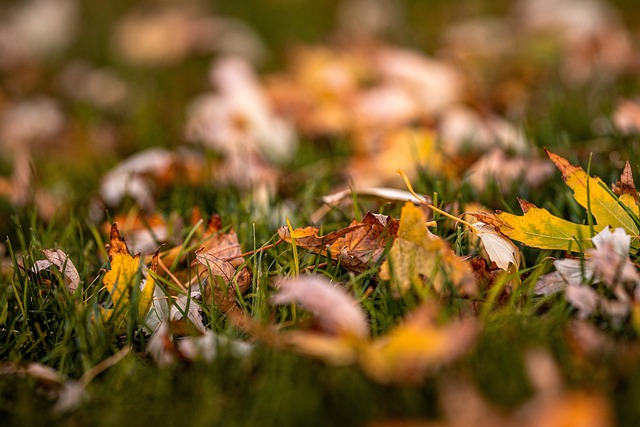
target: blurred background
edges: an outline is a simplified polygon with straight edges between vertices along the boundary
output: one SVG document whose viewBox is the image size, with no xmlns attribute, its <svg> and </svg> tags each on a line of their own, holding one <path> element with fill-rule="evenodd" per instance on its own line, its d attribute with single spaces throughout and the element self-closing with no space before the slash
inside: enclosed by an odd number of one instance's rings
<svg viewBox="0 0 640 427">
<path fill-rule="evenodd" d="M 639 69 L 640 9 L 633 0 L 610 2 L 602 0 L 437 1 L 348 0 L 338 1 L 269 0 L 251 1 L 160 0 L 137 2 L 106 0 L 4 0 L 0 6 L 0 211 L 4 233 L 12 216 L 37 211 L 36 217 L 49 221 L 58 212 L 79 212 L 101 219 L 106 209 L 127 210 L 131 205 L 150 212 L 162 205 L 162 189 L 178 182 L 249 189 L 267 197 L 291 195 L 300 189 L 294 182 L 328 179 L 323 191 L 346 186 L 399 185 L 393 173 L 398 167 L 423 177 L 465 181 L 481 194 L 491 183 L 498 183 L 498 193 L 517 189 L 525 197 L 555 172 L 543 158 L 542 146 L 553 148 L 574 162 L 586 162 L 593 152 L 595 172 L 612 174 L 628 159 L 638 165 Z"/>
</svg>

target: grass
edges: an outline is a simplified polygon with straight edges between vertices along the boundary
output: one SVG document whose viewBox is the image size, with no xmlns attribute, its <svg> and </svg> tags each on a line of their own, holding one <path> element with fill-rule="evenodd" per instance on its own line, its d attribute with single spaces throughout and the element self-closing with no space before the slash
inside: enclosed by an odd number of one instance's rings
<svg viewBox="0 0 640 427">
<path fill-rule="evenodd" d="M 33 160 L 38 182 L 49 189 L 60 185 L 63 205 L 51 219 L 43 222 L 34 206 L 16 206 L 0 198 L 0 230 L 6 249 L 0 264 L 0 415 L 5 425 L 187 425 L 192 426 L 229 425 L 361 425 L 387 419 L 437 419 L 443 416 L 442 391 L 450 381 L 461 379 L 474 386 L 488 405 L 500 414 L 518 410 L 535 396 L 535 385 L 528 373 L 526 358 L 529 350 L 546 349 L 558 365 L 566 389 L 600 393 L 611 406 L 618 426 L 640 425 L 640 346 L 636 330 L 628 320 L 619 326 L 595 315 L 588 321 L 604 334 L 608 343 L 601 352 L 587 352 L 570 334 L 576 311 L 559 295 L 535 298 L 532 293 L 537 277 L 551 270 L 550 257 L 563 257 L 563 253 L 523 248 L 525 262 L 519 275 L 522 285 L 505 294 L 499 286 L 484 290 L 475 302 L 450 296 L 438 296 L 443 318 L 455 318 L 473 304 L 482 328 L 473 351 L 450 365 L 437 369 L 421 384 L 389 385 L 374 382 L 356 366 L 337 366 L 258 342 L 248 357 L 238 357 L 223 345 L 214 361 L 180 362 L 160 368 L 145 351 L 150 338 L 134 316 L 128 316 L 124 330 L 95 320 L 106 297 L 101 280 L 109 265 L 104 248 L 108 238 L 101 221 L 91 221 L 91 202 L 96 199 L 101 176 L 125 156 L 152 146 L 173 148 L 181 144 L 185 105 L 193 96 L 207 89 L 206 76 L 209 61 L 199 57 L 162 70 L 142 70 L 111 62 L 107 47 L 109 34 L 105 24 L 127 6 L 127 2 L 92 2 L 83 6 L 87 20 L 70 54 L 115 67 L 142 91 L 131 115 L 101 112 L 79 102 L 65 100 L 77 143 L 69 152 Z M 283 243 L 262 252 L 259 247 L 277 241 L 277 230 L 288 218 L 294 228 L 308 225 L 321 197 L 331 192 L 351 153 L 341 139 L 320 142 L 302 141 L 300 152 L 286 167 L 275 198 L 260 206 L 249 190 L 176 181 L 158 191 L 156 211 L 166 217 L 173 215 L 187 225 L 175 238 L 179 243 L 196 230 L 190 221 L 193 210 L 222 216 L 223 226 L 235 229 L 243 251 L 256 251 L 245 259 L 253 274 L 250 288 L 239 303 L 257 321 L 290 324 L 310 324 L 310 316 L 295 306 L 273 307 L 269 303 L 272 279 L 308 270 L 340 283 L 362 303 L 374 337 L 382 336 L 423 301 L 417 292 L 394 299 L 389 283 L 377 278 L 379 264 L 357 275 L 306 251 Z M 620 80 L 610 86 L 586 85 L 568 88 L 550 71 L 544 86 L 534 89 L 531 107 L 521 119 L 536 148 L 546 147 L 585 167 L 592 153 L 591 173 L 610 183 L 619 178 L 620 168 L 612 166 L 613 160 L 629 159 L 637 176 L 639 162 L 638 138 L 599 131 L 592 126 L 594 120 L 610 114 L 616 96 L 637 96 L 637 79 Z M 434 194 L 445 207 L 478 202 L 495 209 L 519 213 L 516 197 L 522 197 L 568 220 L 586 223 L 586 217 L 557 173 L 538 190 L 515 183 L 507 190 L 493 184 L 482 190 L 424 169 L 413 184 L 418 192 Z M 269 35 L 277 53 L 264 68 L 278 69 L 282 47 L 292 39 L 322 41 L 330 22 L 334 5 L 306 7 L 299 4 L 281 16 L 273 2 L 262 2 L 263 14 L 236 2 L 222 2 L 219 11 L 240 16 Z M 38 362 L 74 381 L 126 346 L 132 351 L 86 384 L 86 400 L 74 411 L 58 414 L 52 410 L 59 386 L 7 368 Z M 323 220 L 323 233 L 339 229 L 370 211 L 399 217 L 402 203 L 385 203 L 365 198 L 355 198 L 350 206 L 333 209 Z M 63 285 L 65 278 L 57 272 L 35 274 L 31 269 L 47 248 L 60 248 L 70 255 L 81 276 L 80 290 L 71 295 Z M 397 38 L 421 48 L 432 49 L 433 36 L 453 14 L 465 15 L 469 10 L 446 9 L 447 1 L 434 6 L 433 26 L 421 30 L 415 12 L 408 17 L 408 31 Z M 235 339 L 248 339 L 247 333 L 237 329 L 214 304 L 202 304 L 203 322 L 216 334 Z M 86 142 L 93 126 L 107 122 L 115 128 L 117 141 L 109 152 L 94 151 Z M 465 256 L 471 249 L 468 236 L 442 218 L 435 232 Z M 107 211 L 107 218 L 132 211 L 135 204 L 130 199 Z M 190 252 L 188 260 L 172 271 L 191 277 L 196 273 L 187 267 L 194 257 Z M 47 80 L 32 92 L 55 93 L 54 83 Z M 1 159 L 1 176 L 10 175 L 11 161 Z M 289 14 L 298 17 L 294 26 L 274 25 L 275 19 L 290 22 Z M 423 11 L 419 2 L 407 2 L 408 11 Z M 54 75 L 61 65 L 53 62 L 46 71 Z M 306 15 L 320 17 L 311 25 L 304 25 Z M 160 284 L 168 289 L 174 284 L 164 275 Z"/>
</svg>

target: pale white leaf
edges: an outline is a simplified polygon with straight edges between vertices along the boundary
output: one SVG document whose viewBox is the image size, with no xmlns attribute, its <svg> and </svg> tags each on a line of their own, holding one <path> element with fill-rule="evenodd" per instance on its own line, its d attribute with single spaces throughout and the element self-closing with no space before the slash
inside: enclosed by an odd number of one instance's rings
<svg viewBox="0 0 640 427">
<path fill-rule="evenodd" d="M 52 408 L 52 412 L 57 415 L 64 414 L 75 410 L 81 406 L 89 397 L 85 389 L 85 385 L 82 382 L 69 380 L 65 382 L 60 390 L 59 390 L 56 402 Z"/>
<path fill-rule="evenodd" d="M 353 335 L 360 338 L 366 338 L 369 334 L 369 329 L 365 313 L 355 299 L 339 287 L 333 285 L 326 278 L 319 276 L 305 276 L 297 278 L 280 280 L 276 285 L 278 292 L 272 299 L 272 304 L 280 304 L 297 303 L 315 315 L 320 327 L 329 333 Z"/>
<path fill-rule="evenodd" d="M 613 248 L 618 255 L 622 257 L 628 257 L 630 248 L 631 238 L 622 228 L 616 228 L 613 232 L 609 228 L 605 228 L 591 239 L 596 249 L 603 250 Z"/>
<path fill-rule="evenodd" d="M 36 261 L 32 269 L 36 273 L 49 268 L 54 264 L 63 275 L 64 275 L 67 288 L 71 293 L 75 292 L 80 282 L 80 276 L 75 266 L 67 254 L 63 251 L 59 249 L 44 249 L 42 251 L 47 260 L 42 260 Z"/>
<path fill-rule="evenodd" d="M 193 361 L 197 360 L 212 361 L 218 354 L 220 350 L 226 351 L 230 354 L 236 357 L 247 357 L 253 349 L 253 345 L 243 341 L 229 338 L 222 335 L 216 334 L 210 330 L 206 330 L 201 336 L 192 336 L 183 338 L 178 341 L 178 348 L 181 354 L 185 359 Z"/>
<path fill-rule="evenodd" d="M 386 200 L 403 202 L 410 201 L 416 204 L 420 204 L 425 200 L 429 200 L 427 196 L 419 195 L 422 199 L 421 200 L 408 191 L 384 187 L 363 187 L 361 188 L 356 188 L 339 191 L 322 197 L 324 205 L 314 212 L 310 218 L 313 223 L 317 222 L 335 206 L 343 200 L 354 196 L 366 196 L 375 197 Z"/>
<path fill-rule="evenodd" d="M 230 338 L 214 333 L 210 330 L 204 330 L 202 335 L 177 338 L 170 333 L 168 320 L 164 320 L 154 332 L 147 345 L 146 353 L 150 355 L 159 366 L 165 366 L 173 364 L 179 359 L 194 361 L 198 360 L 211 361 L 217 357 L 221 349 L 236 357 L 245 357 L 249 355 L 253 349 L 252 344 L 239 340 Z"/>
<path fill-rule="evenodd" d="M 599 296 L 595 290 L 588 286 L 584 286 L 569 284 L 565 290 L 565 297 L 568 302 L 576 308 L 578 309 L 577 318 L 584 319 L 595 313 L 598 308 L 599 300 Z"/>
<path fill-rule="evenodd" d="M 170 310 L 169 319 L 172 320 L 180 320 L 186 312 L 187 317 L 196 328 L 201 332 L 205 332 L 206 329 L 201 318 L 201 308 L 194 298 L 200 297 L 201 294 L 192 292 L 189 296 L 185 295 L 178 297 L 174 302 Z"/>
<path fill-rule="evenodd" d="M 176 358 L 174 352 L 172 352 L 172 347 L 173 339 L 169 332 L 169 325 L 168 320 L 163 320 L 154 331 L 149 340 L 147 345 L 146 352 L 159 366 L 166 366 L 174 363 Z"/>
<path fill-rule="evenodd" d="M 565 289 L 567 285 L 567 283 L 557 271 L 556 271 L 540 276 L 538 280 L 535 285 L 534 292 L 537 295 L 541 295 L 545 296 L 554 294 L 561 291 Z"/>
<path fill-rule="evenodd" d="M 476 222 L 473 226 L 474 230 L 482 241 L 485 249 L 491 261 L 495 262 L 497 266 L 503 270 L 508 271 L 511 264 L 518 268 L 520 260 L 520 253 L 518 248 L 512 241 L 496 231 L 493 226 L 480 222 Z"/>
<path fill-rule="evenodd" d="M 558 273 L 567 284 L 576 285 L 576 286 L 585 283 L 590 283 L 592 280 L 594 275 L 593 270 L 589 264 L 577 259 L 563 259 L 554 261 L 554 265 Z"/>
<path fill-rule="evenodd" d="M 168 318 L 169 314 L 168 296 L 164 294 L 164 292 L 158 285 L 154 289 L 154 293 L 152 305 L 144 321 L 144 326 L 147 333 L 153 333 L 160 325 L 164 320 Z"/>
</svg>

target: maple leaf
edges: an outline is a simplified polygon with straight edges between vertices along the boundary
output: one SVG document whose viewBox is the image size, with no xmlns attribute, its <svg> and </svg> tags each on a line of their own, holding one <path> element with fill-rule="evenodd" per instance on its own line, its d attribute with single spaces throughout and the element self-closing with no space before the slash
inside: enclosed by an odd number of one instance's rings
<svg viewBox="0 0 640 427">
<path fill-rule="evenodd" d="M 638 235 L 638 228 L 634 220 L 627 212 L 624 207 L 620 205 L 614 196 L 607 190 L 605 185 L 599 177 L 591 177 L 579 167 L 571 165 L 567 160 L 545 149 L 550 158 L 556 165 L 561 172 L 565 183 L 573 190 L 575 200 L 586 209 L 590 209 L 592 215 L 593 215 L 601 229 L 608 225 L 614 228 L 622 227 L 628 234 L 634 235 Z"/>
<path fill-rule="evenodd" d="M 548 211 L 522 199 L 517 199 L 524 213 L 523 217 L 505 212 L 498 211 L 494 214 L 489 213 L 473 212 L 468 213 L 479 220 L 492 226 L 497 230 L 508 237 L 530 246 L 542 249 L 557 249 L 578 252 L 591 245 L 589 226 L 576 224 L 553 215 Z"/>
<path fill-rule="evenodd" d="M 544 249 L 561 250 L 580 252 L 594 245 L 591 241 L 591 228 L 587 225 L 576 224 L 553 215 L 548 211 L 524 200 L 518 199 L 524 215 L 519 216 L 499 211 L 493 214 L 479 213 L 468 213 L 479 220 L 492 226 L 501 233 L 528 246 Z M 548 155 L 562 173 L 565 183 L 573 190 L 575 200 L 592 214 L 596 222 L 592 228 L 596 231 L 601 231 L 607 227 L 621 228 L 632 237 L 634 246 L 638 244 L 638 218 L 633 214 L 639 209 L 630 189 L 635 188 L 629 169 L 623 173 L 624 184 L 619 183 L 619 187 L 625 188 L 622 192 L 624 197 L 617 197 L 607 189 L 600 178 L 590 176 L 579 167 L 571 165 L 567 160 L 547 150 Z"/>
<path fill-rule="evenodd" d="M 423 211 L 408 201 L 403 207 L 398 232 L 398 236 L 394 242 L 387 259 L 383 264 L 380 271 L 380 277 L 384 280 L 391 280 L 396 295 L 404 294 L 413 286 L 420 289 L 425 287 L 425 281 L 431 284 L 437 292 L 442 291 L 444 285 L 448 280 L 458 292 L 467 295 L 473 295 L 476 291 L 476 283 L 471 266 L 455 254 L 446 241 L 430 233 L 426 227 L 426 217 Z"/>
<path fill-rule="evenodd" d="M 361 222 L 355 220 L 347 227 L 322 236 L 318 235 L 318 228 L 310 226 L 289 231 L 288 227 L 284 226 L 278 229 L 279 236 L 287 242 L 292 243 L 294 240 L 296 245 L 310 251 L 327 257 L 330 255 L 333 260 L 337 261 L 344 267 L 352 271 L 361 272 L 369 265 L 378 262 L 384 254 L 387 242 L 396 237 L 398 230 L 398 221 L 388 216 L 368 212 Z"/>
<path fill-rule="evenodd" d="M 119 319 L 125 314 L 130 302 L 133 287 L 138 285 L 138 278 L 141 271 L 140 262 L 140 255 L 131 256 L 124 239 L 120 235 L 116 223 L 113 223 L 110 234 L 110 242 L 107 246 L 107 251 L 111 267 L 103 277 L 103 284 L 111 296 L 114 308 L 102 311 L 107 321 L 115 317 Z M 150 274 L 139 284 L 140 292 L 137 298 L 137 314 L 140 319 L 144 319 L 150 308 L 152 303 L 156 283 L 153 274 L 157 273 L 158 259 L 158 252 L 152 259 L 149 269 Z"/>
<path fill-rule="evenodd" d="M 204 266 L 209 277 L 205 282 L 204 297 L 208 303 L 215 302 L 223 314 L 233 309 L 237 309 L 236 293 L 243 294 L 251 286 L 252 278 L 251 270 L 246 267 L 238 269 L 244 262 L 240 244 L 234 229 L 225 233 L 221 232 L 222 222 L 219 215 L 213 215 L 210 220 L 204 238 L 204 246 L 196 252 L 196 262 Z M 216 276 L 222 280 L 215 280 Z"/>
<path fill-rule="evenodd" d="M 637 216 L 640 216 L 640 208 L 637 203 L 639 199 L 637 190 L 634 182 L 630 162 L 626 161 L 624 169 L 620 179 L 616 183 L 612 185 L 612 189 L 615 194 L 619 196 L 619 200 Z"/>
</svg>

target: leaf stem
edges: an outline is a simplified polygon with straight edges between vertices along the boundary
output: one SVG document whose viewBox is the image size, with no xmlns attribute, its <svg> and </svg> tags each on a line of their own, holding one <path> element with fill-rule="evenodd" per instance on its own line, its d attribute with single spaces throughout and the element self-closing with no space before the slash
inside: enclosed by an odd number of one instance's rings
<svg viewBox="0 0 640 427">
<path fill-rule="evenodd" d="M 428 202 L 423 198 L 417 194 L 414 190 L 408 177 L 402 170 L 398 169 L 396 172 L 401 176 L 410 193 L 415 197 L 422 203 L 427 206 L 434 211 L 456 222 L 467 226 L 476 232 L 478 231 L 474 225 L 441 209 Z"/>
</svg>

